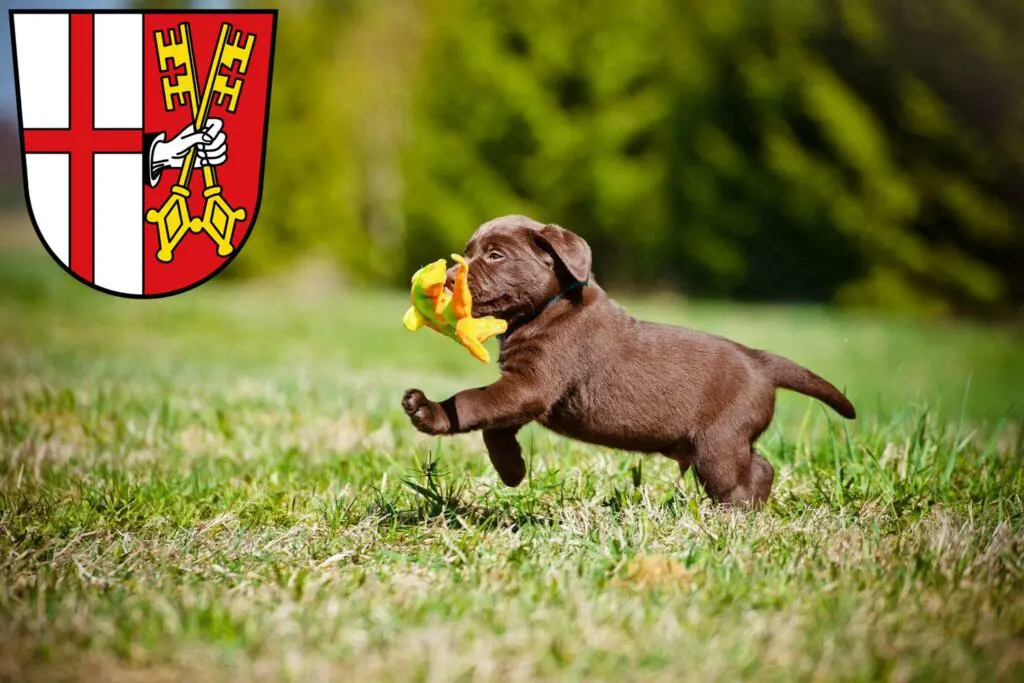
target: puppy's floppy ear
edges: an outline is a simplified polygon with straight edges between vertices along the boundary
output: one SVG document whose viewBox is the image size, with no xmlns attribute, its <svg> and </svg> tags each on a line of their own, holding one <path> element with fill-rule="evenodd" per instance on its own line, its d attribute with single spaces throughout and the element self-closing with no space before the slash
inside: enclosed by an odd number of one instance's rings
<svg viewBox="0 0 1024 683">
<path fill-rule="evenodd" d="M 577 235 L 557 225 L 549 224 L 537 230 L 537 240 L 540 247 L 549 253 L 564 266 L 568 273 L 577 281 L 584 282 L 589 279 L 592 265 L 592 255 L 591 250 L 587 242 Z"/>
</svg>

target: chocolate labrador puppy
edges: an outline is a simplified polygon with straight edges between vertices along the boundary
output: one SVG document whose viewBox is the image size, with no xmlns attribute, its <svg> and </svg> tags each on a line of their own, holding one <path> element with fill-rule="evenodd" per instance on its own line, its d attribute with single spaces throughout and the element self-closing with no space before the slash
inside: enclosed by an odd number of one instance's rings
<svg viewBox="0 0 1024 683">
<path fill-rule="evenodd" d="M 634 319 L 605 294 L 591 274 L 591 251 L 584 239 L 558 226 L 543 224 L 521 215 L 500 217 L 480 226 L 468 243 L 464 254 L 471 267 L 468 280 L 475 316 L 495 315 L 510 323 L 500 342 L 500 379 L 489 386 L 462 391 L 438 404 L 414 388 L 404 393 L 403 406 L 416 429 L 433 436 L 481 430 L 491 461 L 505 485 L 517 486 L 525 476 L 525 465 L 515 433 L 532 420 L 560 434 L 594 444 L 626 450 L 662 454 L 677 461 L 683 474 L 693 465 L 699 482 L 714 501 L 756 507 L 768 499 L 774 476 L 773 467 L 752 447 L 773 418 L 776 388 L 787 388 L 821 400 L 845 418 L 855 418 L 855 407 L 832 384 L 788 359 L 698 331 Z"/>
</svg>

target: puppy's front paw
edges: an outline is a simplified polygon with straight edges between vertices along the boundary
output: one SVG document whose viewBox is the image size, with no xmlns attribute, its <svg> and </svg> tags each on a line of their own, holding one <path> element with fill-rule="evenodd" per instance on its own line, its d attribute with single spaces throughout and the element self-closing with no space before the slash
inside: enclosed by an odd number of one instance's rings
<svg viewBox="0 0 1024 683">
<path fill-rule="evenodd" d="M 447 434 L 449 428 L 449 422 L 447 416 L 442 408 L 438 403 L 431 401 L 418 389 L 409 389 L 404 393 L 402 403 L 404 409 L 413 424 L 419 431 L 431 435 Z"/>
</svg>

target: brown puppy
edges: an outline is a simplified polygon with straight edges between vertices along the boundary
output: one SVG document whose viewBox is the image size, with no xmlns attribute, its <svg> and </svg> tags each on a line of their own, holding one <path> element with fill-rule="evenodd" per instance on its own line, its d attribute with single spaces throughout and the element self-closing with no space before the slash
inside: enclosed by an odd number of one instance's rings
<svg viewBox="0 0 1024 683">
<path fill-rule="evenodd" d="M 683 474 L 692 464 L 706 492 L 718 503 L 757 506 L 768 498 L 774 477 L 773 467 L 751 447 L 773 418 L 776 388 L 786 388 L 817 398 L 846 418 L 855 418 L 855 407 L 830 383 L 785 358 L 698 331 L 633 319 L 593 281 L 590 248 L 582 238 L 560 227 L 513 215 L 495 219 L 481 226 L 466 245 L 465 256 L 470 265 L 469 284 L 476 316 L 494 315 L 508 321 L 509 329 L 500 341 L 500 379 L 489 386 L 462 391 L 438 404 L 416 389 L 405 391 L 403 406 L 417 430 L 434 435 L 482 430 L 491 461 L 505 484 L 513 487 L 522 481 L 526 468 L 515 433 L 533 420 L 556 432 L 586 442 L 625 450 L 661 453 L 677 461 Z"/>
</svg>

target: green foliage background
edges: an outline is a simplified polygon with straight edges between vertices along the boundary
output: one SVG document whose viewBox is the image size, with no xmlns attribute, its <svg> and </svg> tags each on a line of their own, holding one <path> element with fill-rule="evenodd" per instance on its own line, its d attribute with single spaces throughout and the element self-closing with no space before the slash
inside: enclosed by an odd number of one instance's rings
<svg viewBox="0 0 1024 683">
<path fill-rule="evenodd" d="M 592 242 L 597 277 L 616 287 L 671 288 L 690 295 L 758 300 L 810 300 L 929 313 L 1006 313 L 1024 302 L 1024 49 L 1024 4 L 1016 0 L 735 0 L 695 1 L 413 0 L 311 0 L 280 5 L 269 152 L 259 234 L 231 270 L 244 275 L 284 266 L 310 252 L 335 260 L 360 281 L 401 285 L 416 266 L 460 248 L 476 224 L 515 211 L 569 227 Z"/>
</svg>

